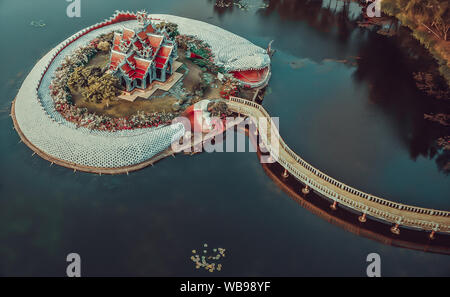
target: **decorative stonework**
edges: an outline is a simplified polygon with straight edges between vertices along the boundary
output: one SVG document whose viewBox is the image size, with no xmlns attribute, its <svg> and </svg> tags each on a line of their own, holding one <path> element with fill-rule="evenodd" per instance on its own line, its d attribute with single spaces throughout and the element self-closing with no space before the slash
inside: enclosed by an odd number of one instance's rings
<svg viewBox="0 0 450 297">
<path fill-rule="evenodd" d="M 111 52 L 109 65 L 109 71 L 118 77 L 126 91 L 130 92 L 137 88 L 144 90 L 155 81 L 164 82 L 173 74 L 173 64 L 178 55 L 176 42 L 171 38 L 165 30 L 159 30 L 155 28 L 150 17 L 142 11 L 137 13 L 139 28 L 134 30 L 124 26 L 121 33 L 114 32 L 113 48 Z"/>
</svg>

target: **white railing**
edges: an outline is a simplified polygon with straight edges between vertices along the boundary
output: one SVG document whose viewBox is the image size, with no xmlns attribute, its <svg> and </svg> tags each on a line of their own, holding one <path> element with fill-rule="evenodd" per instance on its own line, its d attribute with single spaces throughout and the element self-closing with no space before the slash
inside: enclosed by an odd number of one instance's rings
<svg viewBox="0 0 450 297">
<path fill-rule="evenodd" d="M 289 172 L 299 180 L 323 195 L 331 199 L 355 210 L 392 223 L 404 225 L 432 231 L 450 232 L 450 212 L 446 211 L 417 207 L 394 202 L 363 192 L 338 181 L 322 172 L 311 165 L 304 160 L 288 147 L 280 135 L 276 127 L 266 129 L 275 133 L 276 138 L 284 152 L 297 162 L 293 163 L 287 160 L 278 154 L 273 154 L 279 157 L 277 161 Z M 242 114 L 256 118 L 265 117 L 270 124 L 270 116 L 266 110 L 259 104 L 248 100 L 236 97 L 231 97 L 227 102 L 231 110 Z M 331 188 L 337 188 L 346 193 L 357 196 L 371 203 L 363 203 L 347 197 L 348 195 L 339 194 Z M 267 131 L 260 131 L 262 142 L 266 145 L 268 150 L 272 153 L 271 144 L 267 138 Z M 322 181 L 321 184 L 300 171 L 297 166 L 311 173 Z M 411 213 L 424 216 L 429 216 L 423 219 L 410 217 Z M 259 121 L 256 120 L 255 123 L 259 130 L 266 127 L 258 127 Z M 430 221 L 430 217 L 440 218 L 436 221 Z M 323 185 L 324 181 L 332 187 Z"/>
</svg>

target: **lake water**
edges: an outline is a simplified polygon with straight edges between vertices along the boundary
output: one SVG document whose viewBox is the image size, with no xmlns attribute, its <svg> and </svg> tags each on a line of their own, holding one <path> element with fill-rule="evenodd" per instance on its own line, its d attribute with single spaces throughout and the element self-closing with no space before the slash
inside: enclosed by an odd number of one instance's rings
<svg viewBox="0 0 450 297">
<path fill-rule="evenodd" d="M 28 276 L 65 275 L 67 254 L 74 252 L 81 254 L 83 276 L 201 276 L 210 274 L 196 270 L 190 259 L 192 249 L 200 250 L 203 243 L 228 249 L 223 271 L 212 275 L 235 276 L 365 276 L 367 254 L 374 252 L 381 254 L 383 276 L 450 276 L 450 257 L 391 247 L 360 237 L 328 223 L 304 209 L 285 194 L 267 177 L 254 153 L 219 153 L 171 158 L 129 176 L 98 176 L 73 172 L 32 156 L 30 149 L 20 143 L 9 116 L 10 104 L 27 74 L 40 57 L 74 32 L 111 16 L 116 9 L 135 11 L 144 8 L 150 12 L 172 14 L 196 19 L 217 25 L 246 38 L 263 48 L 274 39 L 273 75 L 264 105 L 272 115 L 280 117 L 280 133 L 291 147 L 306 160 L 330 175 L 362 190 L 400 202 L 432 208 L 450 209 L 450 177 L 441 170 L 448 157 L 434 149 L 433 142 L 440 132 L 431 124 L 423 120 L 423 113 L 449 109 L 442 104 L 424 97 L 415 87 L 411 72 L 428 70 L 432 60 L 415 42 L 403 34 L 391 39 L 357 27 L 355 20 L 359 9 L 353 4 L 345 10 L 340 2 L 304 1 L 266 1 L 268 8 L 258 10 L 259 1 L 249 1 L 253 6 L 248 10 L 218 8 L 209 0 L 169 1 L 90 1 L 82 0 L 82 18 L 69 19 L 65 13 L 67 2 L 62 0 L 0 0 L 0 31 L 2 38 L 0 84 L 0 163 L 0 275 L 24 275 Z M 42 19 L 47 26 L 37 29 L 29 24 Z"/>
</svg>

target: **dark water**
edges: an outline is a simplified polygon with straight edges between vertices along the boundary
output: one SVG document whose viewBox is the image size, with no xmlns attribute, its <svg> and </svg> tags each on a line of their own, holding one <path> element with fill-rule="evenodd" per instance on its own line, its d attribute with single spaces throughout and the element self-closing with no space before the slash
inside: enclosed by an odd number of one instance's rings
<svg viewBox="0 0 450 297">
<path fill-rule="evenodd" d="M 427 70 L 432 61 L 415 42 L 403 36 L 390 39 L 356 27 L 357 10 L 352 6 L 348 9 L 319 1 L 267 1 L 269 9 L 214 9 L 214 1 L 201 0 L 179 1 L 82 1 L 82 18 L 70 19 L 65 16 L 66 1 L 0 0 L 0 31 L 2 38 L 0 84 L 0 138 L 0 275 L 65 275 L 67 253 L 76 252 L 81 255 L 83 275 L 195 276 L 205 274 L 195 269 L 189 259 L 192 249 L 199 249 L 205 241 L 212 247 L 222 246 L 229 251 L 221 275 L 248 276 L 365 275 L 367 253 L 376 252 L 381 255 L 383 276 L 450 276 L 450 257 L 390 247 L 355 235 L 328 223 L 306 211 L 275 186 L 263 171 L 255 155 L 250 153 L 221 153 L 172 158 L 129 176 L 97 176 L 72 172 L 31 156 L 31 152 L 19 139 L 12 127 L 8 108 L 23 80 L 36 61 L 62 40 L 80 29 L 110 16 L 115 9 L 136 10 L 143 8 L 156 13 L 168 13 L 202 20 L 222 27 L 240 35 L 263 47 L 274 38 L 277 52 L 274 58 L 270 93 L 263 102 L 272 115 L 280 117 L 281 133 L 288 144 L 307 160 L 331 175 L 359 188 L 399 202 L 450 210 L 450 185 L 448 177 L 441 170 L 444 156 L 433 148 L 433 141 L 441 132 L 422 120 L 423 113 L 445 109 L 441 104 L 423 97 L 415 88 L 411 72 Z M 29 22 L 42 19 L 46 24 L 45 28 L 33 28 Z M 334 61 L 345 59 L 352 62 L 346 64 Z"/>
</svg>

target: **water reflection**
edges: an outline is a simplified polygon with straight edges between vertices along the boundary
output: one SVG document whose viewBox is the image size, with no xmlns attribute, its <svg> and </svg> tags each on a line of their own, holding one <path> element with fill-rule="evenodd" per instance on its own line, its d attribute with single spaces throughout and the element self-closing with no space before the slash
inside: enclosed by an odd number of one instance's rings
<svg viewBox="0 0 450 297">
<path fill-rule="evenodd" d="M 266 16 L 276 13 L 284 20 L 298 21 L 305 22 L 310 26 L 322 32 L 333 32 L 337 29 L 339 40 L 345 42 L 349 37 L 352 30 L 356 24 L 356 20 L 360 17 L 360 7 L 353 2 L 349 1 L 336 1 L 332 0 L 316 1 L 291 1 L 267 0 L 265 1 L 268 5 L 267 9 L 258 11 L 261 15 Z"/>
<path fill-rule="evenodd" d="M 303 58 L 307 57 L 319 63 L 330 59 L 344 62 L 347 66 L 356 68 L 353 77 L 355 85 L 368 86 L 368 101 L 382 111 L 391 121 L 391 126 L 412 160 L 416 160 L 420 156 L 430 159 L 434 159 L 439 170 L 448 174 L 450 170 L 450 152 L 439 149 L 436 142 L 439 138 L 450 134 L 449 128 L 424 120 L 424 114 L 450 113 L 449 105 L 440 100 L 428 97 L 417 87 L 412 73 L 422 71 L 437 75 L 437 66 L 433 59 L 419 43 L 411 37 L 409 31 L 400 27 L 395 19 L 383 18 L 382 30 L 397 33 L 395 37 L 388 37 L 375 33 L 381 28 L 377 27 L 371 29 L 361 28 L 358 24 L 364 22 L 364 16 L 358 3 L 350 0 L 341 1 L 331 0 L 264 0 L 268 7 L 258 9 L 257 16 L 262 19 L 279 18 L 278 23 L 268 29 L 276 38 L 275 46 L 281 50 Z M 220 15 L 232 11 L 237 7 L 233 3 L 245 1 L 216 0 L 214 11 Z M 307 24 L 307 30 L 302 26 Z M 314 31 L 314 36 L 308 31 Z M 320 40 L 314 40 L 319 36 Z M 306 46 L 304 40 L 308 40 Z"/>
<path fill-rule="evenodd" d="M 408 150 L 411 159 L 416 160 L 420 155 L 432 159 L 437 156 L 436 161 L 439 169 L 443 170 L 450 160 L 448 152 L 438 150 L 435 140 L 448 134 L 449 130 L 445 128 L 424 120 L 424 113 L 449 112 L 449 107 L 445 103 L 426 96 L 418 90 L 412 75 L 417 68 L 426 69 L 435 63 L 430 59 L 422 58 L 420 62 L 410 57 L 413 56 L 427 57 L 426 53 L 422 52 L 422 48 L 415 44 L 410 47 L 410 51 L 405 53 L 405 49 L 397 44 L 406 38 L 402 33 L 393 40 L 373 34 L 360 49 L 357 67 L 354 77 L 356 81 L 369 83 L 370 87 L 369 100 L 390 116 L 398 137 Z M 444 172 L 449 173 L 448 167 Z M 389 49 L 388 53 L 383 49 Z"/>
<path fill-rule="evenodd" d="M 233 11 L 234 7 L 234 3 L 236 2 L 237 3 L 241 1 L 239 0 L 208 0 L 209 3 L 214 2 L 214 12 L 218 14 L 218 15 L 222 15 L 227 12 L 230 13 Z"/>
<path fill-rule="evenodd" d="M 222 276 L 324 276 L 339 275 L 364 276 L 367 251 L 379 252 L 387 264 L 383 269 L 385 276 L 448 276 L 449 256 L 427 254 L 385 246 L 337 228 L 297 205 L 275 186 L 263 171 L 254 154 L 204 154 L 167 159 L 154 166 L 128 176 L 96 176 L 73 172 L 64 168 L 49 165 L 47 161 L 34 157 L 26 146 L 20 143 L 7 112 L 0 113 L 2 165 L 0 184 L 0 275 L 65 275 L 67 253 L 78 251 L 84 260 L 84 276 L 201 276 L 186 259 L 192 248 L 205 241 L 218 246 L 226 246 L 232 252 Z M 220 20 L 209 20 L 214 1 L 202 0 L 132 1 L 84 1 L 86 15 L 79 20 L 68 20 L 65 14 L 66 3 L 49 0 L 39 0 L 25 6 L 19 1 L 0 1 L 2 35 L 15 42 L 15 47 L 4 47 L 3 64 L 6 70 L 0 73 L 3 98 L 0 108 L 7 110 L 25 76 L 38 59 L 60 41 L 82 28 L 110 16 L 115 9 L 134 10 L 149 8 L 151 12 L 169 13 L 215 23 L 264 47 L 273 38 L 280 54 L 275 56 L 278 62 L 283 56 L 300 61 L 292 68 L 286 64 L 272 81 L 287 79 L 292 75 L 334 78 L 330 75 L 314 74 L 324 58 L 341 59 L 358 55 L 361 47 L 370 36 L 355 27 L 347 42 L 338 42 L 333 25 L 323 32 L 316 27 L 300 26 L 301 21 L 281 19 L 276 11 L 269 15 L 265 9 L 247 12 L 235 8 Z M 448 209 L 448 182 L 436 181 L 435 170 L 428 169 L 420 178 L 432 177 L 409 192 L 400 187 L 401 179 L 393 178 L 395 185 L 387 190 L 388 197 L 395 197 L 395 189 L 427 206 L 435 205 Z M 47 30 L 30 30 L 29 21 L 37 18 L 46 20 Z M 379 176 L 385 177 L 384 171 L 369 181 L 377 187 L 384 182 Z M 325 158 L 319 146 L 314 146 L 315 154 L 329 164 L 332 160 Z M 336 81 L 348 83 L 349 90 L 355 83 L 346 76 Z M 366 75 L 358 84 L 365 85 L 371 77 Z M 321 82 L 320 87 L 330 85 L 334 88 L 337 83 Z M 295 135 L 294 128 L 289 138 L 300 139 L 301 135 Z M 25 73 L 21 78 L 13 78 L 18 71 Z M 281 97 L 280 90 L 274 88 L 273 95 Z M 332 15 L 321 22 L 332 22 Z M 348 63 L 348 70 L 357 68 Z M 328 247 L 333 242 L 333 253 Z M 334 1 L 329 8 L 334 11 Z"/>
</svg>

